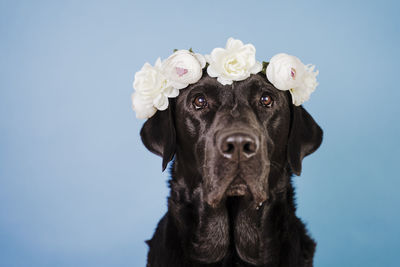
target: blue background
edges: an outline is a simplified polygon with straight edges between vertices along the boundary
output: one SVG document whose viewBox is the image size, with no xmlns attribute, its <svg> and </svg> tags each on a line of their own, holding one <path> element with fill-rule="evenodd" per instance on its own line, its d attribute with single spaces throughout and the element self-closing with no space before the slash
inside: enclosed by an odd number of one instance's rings
<svg viewBox="0 0 400 267">
<path fill-rule="evenodd" d="M 157 57 L 167 58 L 174 48 L 192 49 L 206 55 L 215 47 L 223 47 L 230 36 L 255 44 L 258 61 L 267 60 L 276 53 L 284 52 L 298 56 L 303 62 L 316 64 L 320 72 L 318 79 L 320 85 L 305 106 L 325 131 L 325 139 L 320 149 L 304 161 L 302 176 L 295 178 L 299 214 L 318 243 L 314 266 L 399 266 L 398 255 L 400 246 L 399 145 L 400 126 L 399 119 L 399 42 L 400 34 L 399 5 L 394 1 L 202 1 L 11 1 L 0 1 L 0 266 L 145 266 L 147 248 L 143 241 L 151 237 L 158 221 L 166 210 L 167 173 L 161 173 L 161 159 L 145 150 L 139 138 L 139 131 L 143 121 L 137 120 L 130 103 L 134 73 L 146 62 L 153 64 Z"/>
</svg>

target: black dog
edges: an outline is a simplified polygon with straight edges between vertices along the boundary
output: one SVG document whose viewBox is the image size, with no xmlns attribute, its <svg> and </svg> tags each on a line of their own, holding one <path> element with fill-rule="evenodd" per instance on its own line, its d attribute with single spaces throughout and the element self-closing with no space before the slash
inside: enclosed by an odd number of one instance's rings
<svg viewBox="0 0 400 267">
<path fill-rule="evenodd" d="M 292 174 L 300 175 L 302 159 L 317 149 L 322 141 L 322 130 L 302 106 L 293 106 L 290 92 L 277 90 L 262 74 L 256 74 L 245 80 L 224 86 L 204 73 L 200 81 L 180 91 L 180 95 L 175 99 L 170 99 L 169 109 L 158 112 L 146 121 L 141 131 L 142 141 L 147 148 L 163 158 L 163 170 L 174 157 L 171 169 L 170 188 L 171 192 L 168 202 L 168 211 L 159 223 L 153 238 L 147 242 L 150 247 L 147 266 L 169 266 L 173 267 L 202 266 L 293 266 L 300 267 L 313 265 L 315 243 L 307 233 L 304 225 L 295 214 L 294 192 L 291 182 Z"/>
</svg>

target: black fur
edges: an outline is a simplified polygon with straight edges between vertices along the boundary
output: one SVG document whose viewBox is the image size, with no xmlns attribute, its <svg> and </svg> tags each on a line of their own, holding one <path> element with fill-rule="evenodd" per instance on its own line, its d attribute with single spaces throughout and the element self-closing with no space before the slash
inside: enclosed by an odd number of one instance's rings
<svg viewBox="0 0 400 267">
<path fill-rule="evenodd" d="M 175 99 L 170 99 L 169 109 L 158 112 L 151 118 L 146 121 L 141 131 L 141 136 L 144 144 L 149 150 L 163 157 L 163 169 L 174 158 L 171 169 L 170 194 L 168 201 L 168 211 L 159 223 L 152 239 L 148 241 L 149 249 L 147 266 L 169 266 L 173 267 L 194 266 L 285 266 L 308 267 L 313 265 L 315 243 L 307 233 L 304 225 L 295 214 L 294 192 L 291 181 L 292 174 L 300 175 L 302 159 L 317 149 L 322 141 L 322 131 L 305 109 L 293 105 L 290 94 L 286 91 L 277 90 L 262 74 L 253 75 L 246 80 L 223 86 L 205 73 L 199 82 L 180 91 L 180 95 Z M 229 133 L 238 131 L 251 134 L 257 141 L 257 150 L 254 156 L 245 161 L 233 161 L 221 155 L 220 140 Z M 207 99 L 208 105 L 203 109 L 194 109 L 193 99 L 202 93 Z M 260 96 L 266 92 L 274 101 L 271 107 L 265 107 L 260 104 Z M 231 191 L 231 185 L 237 182 L 245 185 L 247 191 Z"/>
</svg>

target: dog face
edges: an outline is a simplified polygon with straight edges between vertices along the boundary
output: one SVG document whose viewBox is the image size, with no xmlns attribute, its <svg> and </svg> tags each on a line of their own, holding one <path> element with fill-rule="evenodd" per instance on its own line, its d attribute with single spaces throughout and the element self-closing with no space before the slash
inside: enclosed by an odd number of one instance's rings
<svg viewBox="0 0 400 267">
<path fill-rule="evenodd" d="M 180 95 L 175 99 L 170 100 L 170 107 L 165 111 L 159 111 L 144 124 L 141 133 L 143 142 L 149 150 L 163 157 L 163 170 L 174 155 L 183 163 L 178 167 L 187 179 L 186 184 L 190 187 L 202 186 L 205 200 L 210 206 L 216 206 L 227 196 L 249 196 L 257 203 L 264 202 L 273 191 L 280 187 L 284 181 L 274 181 L 271 173 L 275 170 L 288 168 L 298 176 L 301 171 L 301 162 L 304 157 L 317 149 L 322 140 L 322 131 L 312 118 L 303 108 L 292 105 L 291 97 L 288 92 L 278 90 L 261 74 L 253 75 L 246 80 L 223 86 L 216 79 L 204 74 L 200 81 L 180 91 Z"/>
</svg>

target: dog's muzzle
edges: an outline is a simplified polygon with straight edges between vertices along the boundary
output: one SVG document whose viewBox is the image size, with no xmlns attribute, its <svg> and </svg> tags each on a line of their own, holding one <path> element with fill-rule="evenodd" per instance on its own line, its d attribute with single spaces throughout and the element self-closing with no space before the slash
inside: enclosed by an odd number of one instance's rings
<svg viewBox="0 0 400 267">
<path fill-rule="evenodd" d="M 205 170 L 206 176 L 205 185 L 206 200 L 212 207 L 216 205 L 225 197 L 250 195 L 254 201 L 259 202 L 266 200 L 265 178 L 269 171 L 268 165 L 263 164 L 266 160 L 264 154 L 267 154 L 261 143 L 261 134 L 255 129 L 248 127 L 231 127 L 216 131 L 212 144 L 210 141 L 207 151 L 208 158 Z"/>
</svg>

